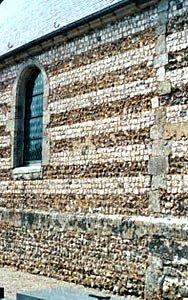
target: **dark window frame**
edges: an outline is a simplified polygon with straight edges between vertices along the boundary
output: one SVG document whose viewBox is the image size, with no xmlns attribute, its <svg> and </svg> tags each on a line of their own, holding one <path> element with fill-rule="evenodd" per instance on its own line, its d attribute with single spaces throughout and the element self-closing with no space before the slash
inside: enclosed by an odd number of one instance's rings
<svg viewBox="0 0 188 300">
<path fill-rule="evenodd" d="M 43 139 L 43 121 L 44 113 L 43 115 L 44 102 L 43 104 L 44 96 L 44 80 L 43 75 L 41 71 L 38 67 L 32 65 L 31 67 L 27 68 L 18 84 L 17 89 L 17 99 L 15 109 L 15 116 L 14 137 L 13 160 L 13 168 L 25 167 L 35 165 L 42 165 Z M 27 96 L 27 91 L 29 87 L 30 81 L 31 81 L 33 76 L 36 76 L 36 74 L 41 74 L 43 81 L 42 104 L 42 112 L 41 125 L 42 129 L 41 148 L 41 153 L 40 160 L 31 160 L 29 161 L 25 159 L 25 146 L 26 148 L 25 139 L 25 133 L 26 127 L 25 120 L 25 116 L 28 103 Z"/>
</svg>

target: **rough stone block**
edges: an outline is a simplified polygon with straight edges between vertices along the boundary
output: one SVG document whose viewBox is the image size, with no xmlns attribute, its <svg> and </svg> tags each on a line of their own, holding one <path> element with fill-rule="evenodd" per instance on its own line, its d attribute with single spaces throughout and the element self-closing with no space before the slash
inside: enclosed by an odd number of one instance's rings
<svg viewBox="0 0 188 300">
<path fill-rule="evenodd" d="M 156 111 L 155 116 L 156 123 L 160 125 L 164 123 L 165 123 L 166 119 L 166 109 L 163 107 L 160 108 Z"/>
<path fill-rule="evenodd" d="M 152 110 L 153 109 L 160 107 L 159 106 L 159 99 L 157 96 L 151 99 Z"/>
<path fill-rule="evenodd" d="M 170 155 L 172 147 L 171 142 L 169 141 L 157 140 L 159 141 L 153 141 L 152 150 L 152 156 L 166 156 Z"/>
<path fill-rule="evenodd" d="M 158 175 L 156 176 L 152 176 L 151 188 L 154 190 L 159 188 L 164 189 L 166 188 L 166 180 L 164 175 Z"/>
<path fill-rule="evenodd" d="M 158 88 L 158 92 L 160 95 L 164 95 L 172 93 L 171 92 L 171 82 L 167 80 L 163 81 L 165 82 L 159 82 Z"/>
<path fill-rule="evenodd" d="M 169 1 L 167 0 L 161 0 L 158 5 L 158 13 L 163 12 L 168 10 L 169 5 Z"/>
<path fill-rule="evenodd" d="M 150 138 L 154 140 L 158 140 L 162 138 L 163 136 L 164 130 L 163 126 L 159 125 L 155 125 L 151 127 L 150 132 Z"/>
<path fill-rule="evenodd" d="M 162 272 L 162 268 L 163 264 L 161 259 L 158 257 L 154 256 L 150 256 L 149 261 L 149 265 L 146 271 L 145 291 L 145 300 L 158 299 L 162 299 L 160 298 L 161 292 L 161 288 L 163 279 Z"/>
<path fill-rule="evenodd" d="M 157 73 L 155 74 L 157 74 L 157 78 L 159 82 L 164 82 L 166 74 L 166 71 L 164 66 L 161 67 L 157 69 Z"/>
<path fill-rule="evenodd" d="M 149 195 L 149 208 L 151 212 L 160 212 L 160 200 L 159 191 L 151 191 Z"/>
<path fill-rule="evenodd" d="M 156 43 L 155 47 L 156 53 L 156 55 L 160 55 L 165 53 L 166 51 L 166 39 L 165 35 L 160 35 L 157 40 Z"/>
<path fill-rule="evenodd" d="M 161 54 L 155 57 L 154 62 L 154 68 L 158 68 L 164 66 L 168 64 L 168 54 L 166 53 L 162 53 L 164 54 Z"/>
<path fill-rule="evenodd" d="M 149 161 L 148 166 L 148 170 L 149 174 L 154 175 L 154 176 L 166 173 L 168 169 L 168 160 L 167 158 L 162 156 L 158 156 L 158 157 L 151 158 Z"/>
<path fill-rule="evenodd" d="M 156 31 L 156 35 L 158 36 L 165 35 L 166 31 L 166 23 L 162 24 L 163 25 L 159 24 L 158 24 L 155 31 Z"/>
<path fill-rule="evenodd" d="M 166 25 L 168 20 L 168 13 L 165 11 L 161 12 L 160 12 L 159 16 L 158 21 L 159 26 L 164 25 Z"/>
<path fill-rule="evenodd" d="M 163 138 L 165 139 L 169 139 L 175 137 L 177 138 L 175 139 L 181 139 L 183 137 L 188 137 L 188 122 L 185 122 L 181 123 L 177 123 L 179 124 L 174 123 L 174 124 L 169 123 L 164 126 L 164 131 Z"/>
<path fill-rule="evenodd" d="M 184 285 L 180 287 L 179 290 L 181 296 L 184 297 L 188 297 L 188 285 Z"/>
</svg>

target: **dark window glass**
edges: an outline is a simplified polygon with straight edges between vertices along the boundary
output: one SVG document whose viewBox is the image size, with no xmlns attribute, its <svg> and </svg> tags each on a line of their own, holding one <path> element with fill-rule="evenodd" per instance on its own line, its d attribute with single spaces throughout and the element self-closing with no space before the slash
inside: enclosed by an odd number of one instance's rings
<svg viewBox="0 0 188 300">
<path fill-rule="evenodd" d="M 42 73 L 37 71 L 33 74 L 28 82 L 26 89 L 25 111 L 24 122 L 24 166 L 31 163 L 40 162 L 42 159 L 42 136 L 43 132 L 42 128 L 43 118 L 43 82 Z"/>
</svg>

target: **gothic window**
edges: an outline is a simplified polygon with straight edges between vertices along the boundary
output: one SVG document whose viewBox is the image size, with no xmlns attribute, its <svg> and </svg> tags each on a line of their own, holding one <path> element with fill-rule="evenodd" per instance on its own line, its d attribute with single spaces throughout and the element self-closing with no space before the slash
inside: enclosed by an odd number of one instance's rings
<svg viewBox="0 0 188 300">
<path fill-rule="evenodd" d="M 22 82 L 21 81 L 18 93 L 18 98 L 16 106 L 15 136 L 14 147 L 14 167 L 27 166 L 31 165 L 40 164 L 42 160 L 42 151 L 43 129 L 43 90 L 44 92 L 43 83 L 43 77 L 41 72 L 37 67 L 32 67 L 26 72 Z"/>
</svg>

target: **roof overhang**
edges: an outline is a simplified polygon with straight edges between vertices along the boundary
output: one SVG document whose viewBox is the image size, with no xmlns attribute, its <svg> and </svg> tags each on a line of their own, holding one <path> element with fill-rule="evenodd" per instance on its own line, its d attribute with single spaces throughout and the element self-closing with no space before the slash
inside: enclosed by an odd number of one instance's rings
<svg viewBox="0 0 188 300">
<path fill-rule="evenodd" d="M 138 12 L 158 2 L 160 0 L 121 0 L 121 1 L 102 10 L 93 14 L 83 18 L 73 23 L 69 24 L 41 37 L 38 38 L 0 56 L 0 67 L 4 66 L 5 62 L 10 63 L 11 60 L 16 61 L 33 53 L 39 53 L 43 49 L 49 48 L 53 40 L 53 44 L 62 42 L 79 35 L 89 30 L 91 30 L 101 26 L 110 21 L 114 21 L 118 18 Z M 0 4 L 1 2 L 4 0 L 0 0 Z"/>
</svg>

